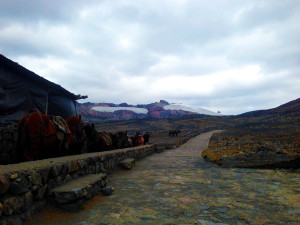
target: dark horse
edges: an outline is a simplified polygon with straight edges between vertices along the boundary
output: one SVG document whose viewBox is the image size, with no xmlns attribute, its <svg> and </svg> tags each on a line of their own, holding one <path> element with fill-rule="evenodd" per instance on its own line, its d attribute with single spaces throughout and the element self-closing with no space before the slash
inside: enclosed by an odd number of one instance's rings
<svg viewBox="0 0 300 225">
<path fill-rule="evenodd" d="M 178 129 L 174 130 L 169 132 L 169 137 L 172 137 L 170 136 L 175 137 L 176 135 L 176 138 L 181 131 Z"/>
<path fill-rule="evenodd" d="M 127 131 L 120 131 L 116 132 L 111 132 L 110 134 L 112 141 L 113 149 L 119 149 L 131 147 L 131 145 L 128 139 L 129 139 L 128 136 Z"/>
<path fill-rule="evenodd" d="M 85 135 L 81 121 L 81 116 L 78 117 L 74 116 L 65 121 L 59 117 L 53 117 L 52 120 L 45 114 L 35 111 L 21 118 L 18 123 L 18 136 L 17 157 L 17 161 L 30 161 L 54 157 L 56 157 L 73 154 L 79 154 L 85 151 L 84 145 L 86 145 L 85 140 Z"/>
<path fill-rule="evenodd" d="M 97 152 L 111 150 L 112 148 L 112 140 L 109 134 L 105 132 L 97 132 L 97 131 L 94 126 L 94 124 L 90 125 L 91 124 L 86 124 L 84 127 L 87 139 L 87 151 L 90 152 Z"/>
</svg>

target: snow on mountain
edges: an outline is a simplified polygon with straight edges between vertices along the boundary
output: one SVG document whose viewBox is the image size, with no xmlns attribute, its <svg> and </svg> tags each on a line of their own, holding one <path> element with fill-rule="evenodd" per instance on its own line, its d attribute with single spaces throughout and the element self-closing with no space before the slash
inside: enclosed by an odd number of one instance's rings
<svg viewBox="0 0 300 225">
<path fill-rule="evenodd" d="M 92 109 L 100 112 L 112 112 L 112 113 L 116 111 L 121 110 L 133 111 L 134 113 L 141 114 L 147 114 L 148 112 L 148 110 L 144 108 L 128 107 L 111 107 L 99 106 L 95 106 L 97 107 L 93 107 Z"/>
<path fill-rule="evenodd" d="M 186 105 L 182 104 L 172 103 L 168 105 L 165 105 L 163 108 L 166 110 L 181 110 L 190 112 L 194 112 L 199 114 L 210 115 L 216 116 L 221 115 L 212 111 L 197 107 L 193 106 Z"/>
</svg>

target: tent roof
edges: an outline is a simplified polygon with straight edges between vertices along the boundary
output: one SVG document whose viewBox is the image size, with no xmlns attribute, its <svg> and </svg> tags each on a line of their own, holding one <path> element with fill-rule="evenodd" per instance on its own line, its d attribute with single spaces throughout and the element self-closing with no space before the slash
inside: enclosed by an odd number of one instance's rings
<svg viewBox="0 0 300 225">
<path fill-rule="evenodd" d="M 86 96 L 76 95 L 68 91 L 59 85 L 52 82 L 40 76 L 29 70 L 24 67 L 0 54 L 0 65 L 2 65 L 14 71 L 19 75 L 27 79 L 29 79 L 35 82 L 37 82 L 49 89 L 50 89 L 50 92 L 55 93 L 59 95 L 67 96 L 73 100 L 83 99 L 88 97 Z"/>
</svg>

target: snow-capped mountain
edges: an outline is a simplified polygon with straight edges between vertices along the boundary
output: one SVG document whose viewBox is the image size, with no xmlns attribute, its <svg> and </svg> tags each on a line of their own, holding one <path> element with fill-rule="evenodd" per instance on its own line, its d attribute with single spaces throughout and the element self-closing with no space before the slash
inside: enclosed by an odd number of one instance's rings
<svg viewBox="0 0 300 225">
<path fill-rule="evenodd" d="M 173 104 L 165 105 L 163 108 L 166 110 L 181 110 L 189 112 L 192 112 L 200 114 L 209 115 L 219 116 L 220 114 L 214 112 L 209 110 L 194 106 L 192 106 L 181 104 L 171 103 Z"/>
<path fill-rule="evenodd" d="M 95 106 L 97 107 L 93 107 L 92 109 L 100 112 L 110 112 L 114 113 L 116 111 L 121 111 L 119 110 L 126 111 L 131 111 L 138 114 L 147 114 L 148 112 L 148 110 L 143 108 L 131 107 L 113 107 L 99 106 Z"/>
<path fill-rule="evenodd" d="M 131 119 L 154 118 L 167 118 L 187 115 L 200 114 L 208 115 L 212 116 L 216 116 L 220 115 L 220 114 L 198 107 L 181 104 L 169 104 L 167 101 L 161 100 L 157 102 L 149 104 L 134 105 L 130 105 L 126 103 L 117 104 L 109 103 L 84 103 L 82 104 L 78 103 L 77 108 L 79 113 L 83 116 L 84 120 L 89 121 L 93 121 L 95 122 L 109 120 L 126 120 Z"/>
</svg>

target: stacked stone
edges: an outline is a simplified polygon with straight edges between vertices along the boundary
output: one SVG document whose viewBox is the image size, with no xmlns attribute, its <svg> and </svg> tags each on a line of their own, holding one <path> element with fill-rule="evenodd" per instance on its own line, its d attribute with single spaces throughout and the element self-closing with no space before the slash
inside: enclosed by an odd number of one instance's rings
<svg viewBox="0 0 300 225">
<path fill-rule="evenodd" d="M 202 133 L 208 132 L 212 130 L 215 130 L 215 128 L 202 128 L 200 129 L 190 130 L 184 133 L 181 137 L 181 144 L 183 144 L 187 142 L 189 140 L 201 134 Z"/>
<path fill-rule="evenodd" d="M 17 128 L 11 127 L 0 127 L 0 165 L 8 164 L 16 162 L 15 161 L 16 154 L 17 136 Z"/>
<path fill-rule="evenodd" d="M 127 158 L 132 158 L 136 160 L 141 159 L 156 152 L 154 146 L 147 145 L 140 147 L 116 150 L 105 152 L 91 153 L 73 156 L 64 157 L 52 159 L 46 159 L 38 161 L 26 162 L 10 165 L 0 166 L 0 224 L 22 224 L 22 221 L 30 217 L 31 213 L 42 208 L 46 202 L 48 194 L 54 188 L 77 178 L 91 174 L 97 174 L 102 173 L 109 174 L 113 168 L 117 167 L 119 162 Z"/>
</svg>

